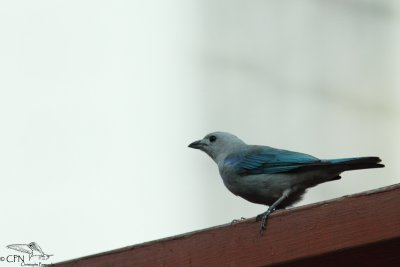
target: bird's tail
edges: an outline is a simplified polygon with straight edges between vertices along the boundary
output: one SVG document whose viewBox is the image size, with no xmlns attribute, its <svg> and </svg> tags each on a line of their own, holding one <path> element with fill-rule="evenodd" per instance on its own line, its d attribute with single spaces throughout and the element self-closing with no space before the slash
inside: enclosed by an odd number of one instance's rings
<svg viewBox="0 0 400 267">
<path fill-rule="evenodd" d="M 385 166 L 382 164 L 380 164 L 381 160 L 379 157 L 358 157 L 356 158 L 347 158 L 337 159 L 327 160 L 329 163 L 338 168 L 341 172 L 344 171 L 373 168 L 381 168 Z"/>
</svg>

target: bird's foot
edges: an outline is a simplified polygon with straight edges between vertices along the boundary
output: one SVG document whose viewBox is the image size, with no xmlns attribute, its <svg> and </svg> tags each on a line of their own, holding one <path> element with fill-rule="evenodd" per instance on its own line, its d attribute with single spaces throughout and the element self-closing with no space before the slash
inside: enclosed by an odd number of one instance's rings
<svg viewBox="0 0 400 267">
<path fill-rule="evenodd" d="M 268 211 L 263 213 L 256 216 L 256 222 L 261 221 L 264 215 L 269 212 L 269 213 L 271 213 L 277 209 L 274 209 L 271 211 L 270 212 Z"/>
<path fill-rule="evenodd" d="M 257 215 L 257 219 L 260 215 L 261 216 L 260 221 L 261 219 L 260 228 L 260 235 L 261 237 L 266 229 L 266 226 L 268 218 L 271 212 L 269 211 L 268 211 L 264 213 L 259 215 L 258 217 Z"/>
<path fill-rule="evenodd" d="M 241 221 L 247 219 L 243 217 L 239 218 L 241 219 L 236 219 L 232 220 L 231 225 L 238 223 Z"/>
<path fill-rule="evenodd" d="M 271 213 L 276 210 L 275 208 L 273 209 L 269 209 L 265 212 L 256 216 L 256 221 L 261 221 L 260 226 L 260 235 L 261 237 L 266 229 L 266 226 L 268 218 Z"/>
</svg>

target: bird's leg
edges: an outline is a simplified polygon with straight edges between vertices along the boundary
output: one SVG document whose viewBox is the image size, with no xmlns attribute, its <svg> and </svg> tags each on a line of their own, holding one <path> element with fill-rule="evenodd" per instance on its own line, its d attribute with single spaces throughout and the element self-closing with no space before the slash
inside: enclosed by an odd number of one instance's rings
<svg viewBox="0 0 400 267">
<path fill-rule="evenodd" d="M 263 235 L 264 230 L 265 232 L 267 221 L 269 216 L 277 207 L 284 199 L 288 197 L 291 192 L 290 189 L 286 190 L 285 190 L 280 198 L 271 205 L 265 213 L 258 215 L 256 219 L 260 217 L 261 217 L 260 234 L 261 235 Z"/>
</svg>

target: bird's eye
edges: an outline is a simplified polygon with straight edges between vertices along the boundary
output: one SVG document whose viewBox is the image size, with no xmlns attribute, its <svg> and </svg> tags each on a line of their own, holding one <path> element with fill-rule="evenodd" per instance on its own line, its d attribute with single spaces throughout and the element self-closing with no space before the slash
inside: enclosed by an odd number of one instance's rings
<svg viewBox="0 0 400 267">
<path fill-rule="evenodd" d="M 216 136 L 212 135 L 209 137 L 210 142 L 212 142 L 216 141 L 217 137 L 216 139 Z"/>
</svg>

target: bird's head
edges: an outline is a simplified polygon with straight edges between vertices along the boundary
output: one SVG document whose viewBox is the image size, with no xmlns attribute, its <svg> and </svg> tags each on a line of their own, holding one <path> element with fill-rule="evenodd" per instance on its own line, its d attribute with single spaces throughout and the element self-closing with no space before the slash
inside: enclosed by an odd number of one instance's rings
<svg viewBox="0 0 400 267">
<path fill-rule="evenodd" d="M 244 142 L 234 135 L 226 132 L 214 132 L 206 135 L 203 139 L 192 142 L 189 146 L 190 148 L 199 149 L 206 153 L 218 164 L 219 161 L 224 159 L 228 155 L 237 151 L 241 148 L 246 145 Z"/>
</svg>

